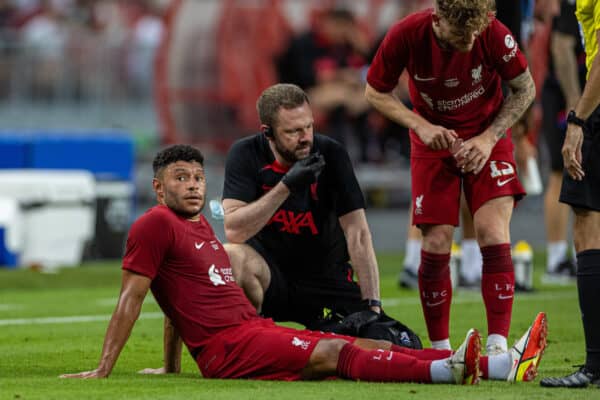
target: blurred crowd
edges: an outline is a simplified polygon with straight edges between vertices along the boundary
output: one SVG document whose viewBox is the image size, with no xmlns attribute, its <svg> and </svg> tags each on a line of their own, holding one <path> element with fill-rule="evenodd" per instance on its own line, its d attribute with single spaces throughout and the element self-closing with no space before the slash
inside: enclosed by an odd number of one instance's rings
<svg viewBox="0 0 600 400">
<path fill-rule="evenodd" d="M 90 98 L 137 98 L 148 95 L 151 89 L 153 56 L 163 34 L 160 2 L 149 0 L 0 0 L 0 100 L 16 100 L 20 99 L 49 100 L 59 98 L 63 100 L 78 100 Z"/>
</svg>

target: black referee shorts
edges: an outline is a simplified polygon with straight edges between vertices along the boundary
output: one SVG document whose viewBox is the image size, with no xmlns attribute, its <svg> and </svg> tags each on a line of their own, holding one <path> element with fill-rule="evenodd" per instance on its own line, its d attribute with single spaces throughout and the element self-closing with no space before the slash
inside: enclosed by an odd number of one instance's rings
<svg viewBox="0 0 600 400">
<path fill-rule="evenodd" d="M 587 209 L 600 212 L 600 107 L 595 110 L 586 123 L 586 128 L 584 131 L 584 140 L 582 148 L 582 153 L 583 169 L 585 173 L 584 179 L 580 181 L 573 180 L 565 171 L 563 174 L 563 179 L 560 197 L 560 201 L 573 207 Z"/>
<path fill-rule="evenodd" d="M 552 172 L 560 172 L 564 169 L 563 162 L 562 153 L 561 153 L 566 131 L 565 100 L 561 90 L 555 80 L 547 79 L 544 85 L 541 99 L 543 112 L 542 123 L 542 130 L 549 152 L 551 168 Z"/>
</svg>

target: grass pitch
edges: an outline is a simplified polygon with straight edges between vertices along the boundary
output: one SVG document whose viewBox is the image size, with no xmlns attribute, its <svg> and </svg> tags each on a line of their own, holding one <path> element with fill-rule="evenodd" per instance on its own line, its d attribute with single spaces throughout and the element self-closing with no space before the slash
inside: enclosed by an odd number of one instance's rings
<svg viewBox="0 0 600 400">
<path fill-rule="evenodd" d="M 201 377 L 191 357 L 184 353 L 181 375 L 145 376 L 135 372 L 147 367 L 159 367 L 162 362 L 162 316 L 151 295 L 147 297 L 141 316 L 109 379 L 101 380 L 65 380 L 57 378 L 60 374 L 94 369 L 97 365 L 108 320 L 116 302 L 120 287 L 120 262 L 90 264 L 74 269 L 65 269 L 56 274 L 42 274 L 34 271 L 0 269 L 0 399 L 180 399 L 199 398 L 222 399 L 344 399 L 491 399 L 583 399 L 600 398 L 600 393 L 596 387 L 581 390 L 547 389 L 538 386 L 540 377 L 571 373 L 574 365 L 584 362 L 584 344 L 575 285 L 565 286 L 542 286 L 538 281 L 543 269 L 543 256 L 536 255 L 536 292 L 527 294 L 517 293 L 514 305 L 510 342 L 516 340 L 527 328 L 538 311 L 547 311 L 549 323 L 549 345 L 542 361 L 539 377 L 533 383 L 482 382 L 479 386 L 463 387 L 449 385 L 389 384 L 344 381 L 308 382 L 266 382 L 239 380 L 208 380 Z M 396 278 L 401 259 L 400 254 L 379 254 L 383 303 L 387 312 L 407 324 L 423 338 L 427 337 L 417 292 L 397 289 Z M 484 308 L 479 292 L 455 291 L 451 319 L 451 341 L 457 346 L 471 326 L 486 332 Z"/>
</svg>

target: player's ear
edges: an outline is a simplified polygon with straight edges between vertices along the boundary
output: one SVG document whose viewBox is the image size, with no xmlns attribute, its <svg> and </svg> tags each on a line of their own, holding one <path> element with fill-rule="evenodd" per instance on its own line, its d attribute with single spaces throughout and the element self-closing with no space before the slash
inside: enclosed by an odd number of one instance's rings
<svg viewBox="0 0 600 400">
<path fill-rule="evenodd" d="M 164 188 L 162 182 L 157 178 L 153 178 L 152 185 L 157 197 L 158 202 L 161 203 L 164 198 Z"/>
</svg>

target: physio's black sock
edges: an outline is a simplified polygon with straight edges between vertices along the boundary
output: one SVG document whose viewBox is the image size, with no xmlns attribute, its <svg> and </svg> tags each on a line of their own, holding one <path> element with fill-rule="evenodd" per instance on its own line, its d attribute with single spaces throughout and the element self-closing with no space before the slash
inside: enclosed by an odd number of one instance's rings
<svg viewBox="0 0 600 400">
<path fill-rule="evenodd" d="M 600 304 L 600 249 L 592 249 L 583 251 L 577 254 L 577 282 L 580 306 L 585 337 L 586 347 L 586 368 L 596 372 L 600 372 L 600 314 L 597 309 Z"/>
</svg>

